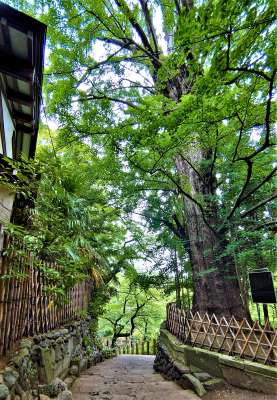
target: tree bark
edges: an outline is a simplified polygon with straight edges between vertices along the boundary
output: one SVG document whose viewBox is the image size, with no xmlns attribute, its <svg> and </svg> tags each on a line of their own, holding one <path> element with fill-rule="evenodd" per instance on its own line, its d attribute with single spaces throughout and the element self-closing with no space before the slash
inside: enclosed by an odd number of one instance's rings
<svg viewBox="0 0 277 400">
<path fill-rule="evenodd" d="M 190 185 L 190 193 L 192 197 L 203 198 L 205 201 L 207 212 L 206 219 L 208 224 L 203 220 L 203 216 L 201 210 L 193 201 L 188 198 L 184 198 L 184 212 L 186 219 L 186 228 L 189 239 L 191 254 L 192 269 L 194 290 L 193 303 L 193 311 L 208 312 L 209 314 L 214 313 L 218 316 L 228 316 L 233 315 L 240 319 L 247 316 L 241 297 L 236 271 L 234 259 L 231 255 L 223 255 L 226 249 L 227 241 L 224 233 L 216 234 L 212 227 L 218 226 L 220 222 L 217 215 L 218 205 L 211 199 L 215 192 L 215 183 L 212 176 L 208 172 L 201 174 L 197 173 L 196 168 L 200 168 L 202 161 L 208 161 L 210 155 L 195 146 L 191 146 L 189 153 L 186 153 L 186 158 L 189 162 L 185 161 L 184 157 L 179 157 L 175 160 L 177 169 L 180 175 L 185 177 Z"/>
<path fill-rule="evenodd" d="M 182 305 L 181 300 L 181 292 L 180 277 L 177 258 L 176 249 L 175 249 L 173 261 L 174 265 L 175 281 L 176 300 L 176 303 L 177 307 L 181 308 Z"/>
</svg>

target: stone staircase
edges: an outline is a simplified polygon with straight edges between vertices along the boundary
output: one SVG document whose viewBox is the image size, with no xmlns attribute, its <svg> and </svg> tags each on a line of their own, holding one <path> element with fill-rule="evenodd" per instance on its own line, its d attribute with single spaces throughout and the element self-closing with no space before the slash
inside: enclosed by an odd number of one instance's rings
<svg viewBox="0 0 277 400">
<path fill-rule="evenodd" d="M 208 391 L 212 391 L 220 388 L 225 386 L 225 381 L 221 379 L 212 376 L 208 373 L 195 367 L 187 367 L 177 361 L 170 358 L 163 350 L 161 346 L 159 346 L 157 355 L 154 364 L 154 369 L 169 379 L 175 381 L 184 389 L 192 389 L 199 396 L 205 395 Z"/>
</svg>

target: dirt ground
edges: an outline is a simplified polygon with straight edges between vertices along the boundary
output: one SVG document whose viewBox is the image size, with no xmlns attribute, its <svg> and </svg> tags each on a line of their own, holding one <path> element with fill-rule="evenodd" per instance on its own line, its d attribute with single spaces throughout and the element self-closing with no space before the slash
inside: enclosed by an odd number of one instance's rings
<svg viewBox="0 0 277 400">
<path fill-rule="evenodd" d="M 264 394 L 241 389 L 230 386 L 225 387 L 227 388 L 222 389 L 206 394 L 203 398 L 203 400 L 276 400 L 276 395 L 268 395 Z"/>
</svg>

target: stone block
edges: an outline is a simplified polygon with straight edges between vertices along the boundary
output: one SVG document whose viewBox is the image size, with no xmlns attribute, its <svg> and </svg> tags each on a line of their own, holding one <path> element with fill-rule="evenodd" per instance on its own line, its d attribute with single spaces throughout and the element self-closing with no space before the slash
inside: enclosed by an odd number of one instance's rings
<svg viewBox="0 0 277 400">
<path fill-rule="evenodd" d="M 203 385 L 196 377 L 191 374 L 183 374 L 182 379 L 181 377 L 182 382 L 186 383 L 187 384 L 187 388 L 190 388 L 194 390 L 200 397 L 206 394 L 206 391 Z"/>
<path fill-rule="evenodd" d="M 70 388 L 71 388 L 76 379 L 76 376 L 68 376 L 64 381 L 64 382 L 70 390 Z"/>
<path fill-rule="evenodd" d="M 39 395 L 39 400 L 50 400 L 50 397 L 46 395 L 42 394 Z"/>
<path fill-rule="evenodd" d="M 23 393 L 21 397 L 21 400 L 33 400 L 33 397 L 31 392 L 29 391 L 27 391 Z"/>
<path fill-rule="evenodd" d="M 276 366 L 272 366 L 260 364 L 246 360 L 244 360 L 244 367 L 245 371 L 250 372 L 258 373 L 262 375 L 267 376 L 269 377 L 277 380 L 277 370 Z"/>
<path fill-rule="evenodd" d="M 202 372 L 203 372 L 201 369 L 191 364 L 189 367 L 191 373 Z"/>
<path fill-rule="evenodd" d="M 197 388 L 195 378 L 199 381 L 207 382 L 206 386 L 207 390 L 212 390 L 225 383 L 222 379 L 234 386 L 268 394 L 277 394 L 277 368 L 268 366 L 234 357 L 180 343 L 175 337 L 162 327 L 160 335 L 160 339 L 159 352 L 156 358 L 154 366 L 156 370 L 164 373 L 168 370 L 172 369 L 173 364 L 177 369 L 182 370 L 182 366 L 189 367 L 191 374 L 184 373 L 179 383 L 185 388 L 192 388 L 194 382 Z M 200 388 L 197 393 L 201 393 L 201 385 Z"/>
<path fill-rule="evenodd" d="M 55 377 L 55 361 L 54 363 L 55 357 L 55 353 L 53 349 L 45 348 L 41 348 L 41 358 L 42 368 L 40 368 L 40 380 L 44 383 L 50 383 Z"/>
<path fill-rule="evenodd" d="M 66 390 L 62 392 L 58 395 L 57 400 L 72 400 L 72 393 L 68 390 Z"/>
<path fill-rule="evenodd" d="M 73 354 L 74 348 L 73 339 L 71 336 L 68 342 L 68 346 L 67 350 L 69 355 L 71 356 Z"/>
<path fill-rule="evenodd" d="M 193 366 L 207 372 L 211 375 L 217 377 L 222 378 L 222 371 L 218 361 L 218 357 L 219 357 L 218 353 L 203 349 L 186 345 L 185 349 L 186 357 L 189 367 Z"/>
<path fill-rule="evenodd" d="M 237 369 L 244 370 L 244 360 L 241 359 L 237 357 L 233 357 L 226 355 L 220 355 L 219 360 L 220 364 L 221 364 L 232 367 Z"/>
<path fill-rule="evenodd" d="M 0 384 L 0 400 L 5 400 L 7 399 L 9 395 L 9 391 L 8 387 L 4 384 Z"/>
<path fill-rule="evenodd" d="M 87 358 L 83 358 L 85 359 L 81 359 L 80 362 L 80 371 L 82 371 L 86 369 L 87 369 L 88 362 Z"/>
<path fill-rule="evenodd" d="M 21 386 L 17 381 L 14 386 L 15 392 L 17 394 L 21 396 L 23 392 L 23 388 Z"/>
<path fill-rule="evenodd" d="M 179 361 L 175 362 L 175 360 L 173 363 L 176 369 L 182 374 L 189 373 L 190 371 L 189 367 L 183 363 L 177 362 Z"/>
<path fill-rule="evenodd" d="M 186 365 L 185 352 L 185 345 L 184 345 L 175 337 L 169 332 L 167 330 L 163 329 L 162 329 L 160 333 L 160 345 L 165 348 L 165 350 L 175 361 L 180 363 Z"/>
<path fill-rule="evenodd" d="M 0 400 L 9 400 L 9 397 L 19 396 L 24 400 L 39 399 L 39 394 L 47 396 L 49 398 L 48 394 L 40 391 L 50 387 L 53 393 L 53 382 L 57 377 L 65 380 L 68 375 L 70 370 L 70 366 L 74 364 L 72 361 L 77 359 L 77 365 L 71 371 L 78 375 L 80 370 L 88 367 L 88 358 L 94 357 L 92 362 L 97 363 L 102 359 L 102 355 L 92 341 L 91 346 L 95 350 L 95 354 L 91 354 L 91 350 L 87 356 L 82 344 L 85 338 L 88 339 L 90 335 L 89 330 L 89 321 L 81 320 L 70 324 L 65 328 L 38 335 L 31 339 L 22 339 L 19 344 L 19 349 L 11 359 L 8 367 L 4 370 L 0 370 L 0 380 L 1 396 Z M 72 382 L 76 379 L 72 374 L 68 381 Z M 68 387 L 65 385 L 64 390 Z"/>
<path fill-rule="evenodd" d="M 29 350 L 30 350 L 33 344 L 33 342 L 31 340 L 27 339 L 22 339 L 20 342 L 19 347 L 20 349 L 24 349 L 25 348 Z"/>
<path fill-rule="evenodd" d="M 10 388 L 15 385 L 16 382 L 19 377 L 19 373 L 13 368 L 9 367 L 6 367 L 3 373 L 3 377 L 5 385 L 9 388 Z"/>
<path fill-rule="evenodd" d="M 16 366 L 14 367 L 20 368 L 24 362 L 25 357 L 26 359 L 30 357 L 29 350 L 26 348 L 21 348 L 12 359 L 11 358 L 10 364 Z"/>
<path fill-rule="evenodd" d="M 77 376 L 79 376 L 80 373 L 79 368 L 77 365 L 72 365 L 70 368 L 70 372 L 69 370 L 70 375 Z"/>
<path fill-rule="evenodd" d="M 65 390 L 67 390 L 67 386 L 66 385 L 61 379 L 57 378 L 50 383 L 45 385 L 40 385 L 39 388 L 39 392 L 42 394 L 44 394 L 52 398 L 53 397 L 57 397 L 59 393 L 60 393 Z"/>
<path fill-rule="evenodd" d="M 56 344 L 54 348 L 55 354 L 55 363 L 57 363 L 62 360 L 63 360 L 63 356 L 64 356 L 63 352 L 63 348 L 59 343 L 57 346 Z"/>
<path fill-rule="evenodd" d="M 213 378 L 208 380 L 204 382 L 203 381 L 203 385 L 206 391 L 212 391 L 217 390 L 225 386 L 226 384 L 224 380 L 219 378 Z"/>
<path fill-rule="evenodd" d="M 268 377 L 261 374 L 256 373 L 235 368 L 231 366 L 223 365 L 222 368 L 224 377 L 227 382 L 234 386 L 268 394 L 277 394 L 277 380 L 273 378 L 272 379 Z"/>
<path fill-rule="evenodd" d="M 205 372 L 197 372 L 193 373 L 193 374 L 196 378 L 202 382 L 204 382 L 212 378 L 211 375 Z"/>
</svg>

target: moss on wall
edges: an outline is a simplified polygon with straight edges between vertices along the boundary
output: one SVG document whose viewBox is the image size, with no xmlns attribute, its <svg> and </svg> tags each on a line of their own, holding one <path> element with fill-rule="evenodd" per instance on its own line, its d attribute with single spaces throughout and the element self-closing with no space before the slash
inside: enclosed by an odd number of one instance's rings
<svg viewBox="0 0 277 400">
<path fill-rule="evenodd" d="M 265 365 L 207 350 L 183 344 L 162 325 L 160 332 L 159 343 L 159 351 L 155 361 L 155 369 L 176 380 L 184 381 L 185 379 L 189 379 L 189 375 L 196 377 L 199 371 L 204 371 L 209 374 L 211 378 L 223 379 L 230 384 L 242 388 L 267 394 L 277 394 L 277 367 Z M 200 388 L 194 388 L 199 395 Z M 201 385 L 205 388 L 205 384 Z"/>
</svg>

